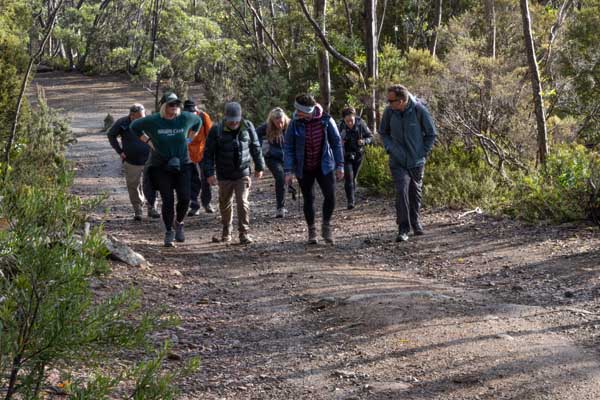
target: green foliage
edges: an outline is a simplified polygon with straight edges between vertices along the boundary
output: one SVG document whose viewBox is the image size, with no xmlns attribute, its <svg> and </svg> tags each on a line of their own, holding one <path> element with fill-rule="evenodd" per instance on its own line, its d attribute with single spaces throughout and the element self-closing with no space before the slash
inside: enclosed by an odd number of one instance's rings
<svg viewBox="0 0 600 400">
<path fill-rule="evenodd" d="M 38 109 L 14 152 L 14 167 L 6 177 L 0 193 L 0 320 L 0 385 L 5 391 L 7 399 L 22 398 L 37 399 L 51 367 L 67 373 L 72 372 L 72 366 L 80 363 L 90 368 L 106 362 L 116 352 L 125 348 L 147 348 L 149 332 L 174 323 L 170 318 L 159 318 L 160 311 L 149 313 L 142 310 L 139 290 L 130 289 L 99 299 L 92 290 L 91 283 L 104 277 L 109 271 L 106 246 L 102 227 L 95 227 L 88 234 L 83 233 L 87 212 L 98 205 L 99 199 L 85 201 L 69 193 L 73 175 L 64 157 L 65 148 L 73 139 L 68 123 L 47 107 L 41 92 L 38 96 Z M 176 379 L 198 364 L 194 359 L 186 369 L 163 373 L 160 367 L 164 358 L 162 354 L 154 364 L 147 362 L 134 369 L 135 373 L 126 373 L 108 364 L 105 375 L 79 381 L 75 384 L 65 384 L 65 389 L 77 398 L 110 399 L 120 382 L 139 381 L 145 383 L 135 391 L 143 394 L 134 398 L 174 398 Z"/>
<path fill-rule="evenodd" d="M 376 145 L 366 146 L 363 163 L 358 178 L 360 185 L 365 187 L 375 194 L 392 194 L 394 191 L 394 187 L 393 180 L 390 173 L 389 166 L 389 157 L 383 146 Z"/>
<path fill-rule="evenodd" d="M 600 159 L 597 154 L 591 152 L 581 145 L 559 145 L 552 148 L 545 167 L 521 178 L 517 181 L 514 193 L 513 204 L 509 212 L 517 217 L 529 220 L 551 220 L 557 222 L 575 221 L 587 219 L 590 207 L 597 207 L 597 204 L 589 204 L 592 197 L 592 188 L 590 184 L 590 180 L 597 182 L 600 165 Z"/>
<path fill-rule="evenodd" d="M 434 148 L 427 162 L 424 183 L 424 203 L 430 206 L 445 206 L 453 208 L 470 208 L 479 207 L 488 211 L 498 210 L 502 205 L 510 201 L 510 187 L 495 169 L 491 168 L 484 160 L 483 151 L 476 147 L 468 148 L 462 144 L 456 143 L 448 146 L 439 145 Z"/>
</svg>

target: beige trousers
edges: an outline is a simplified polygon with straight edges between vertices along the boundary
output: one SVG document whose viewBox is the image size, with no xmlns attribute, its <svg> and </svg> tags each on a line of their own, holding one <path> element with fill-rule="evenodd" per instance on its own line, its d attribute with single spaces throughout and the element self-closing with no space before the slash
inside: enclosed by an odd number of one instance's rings
<svg viewBox="0 0 600 400">
<path fill-rule="evenodd" d="M 132 165 L 125 161 L 123 164 L 123 168 L 125 176 L 127 189 L 129 194 L 129 198 L 134 210 L 134 213 L 141 216 L 143 204 L 145 200 L 142 187 L 142 177 L 144 169 L 144 165 Z"/>
<path fill-rule="evenodd" d="M 248 233 L 250 220 L 249 203 L 248 198 L 251 185 L 251 177 L 244 177 L 237 180 L 219 180 L 219 205 L 223 227 L 223 233 L 231 234 L 231 228 L 233 219 L 232 206 L 234 194 L 236 200 L 238 220 L 238 229 L 240 235 Z"/>
</svg>

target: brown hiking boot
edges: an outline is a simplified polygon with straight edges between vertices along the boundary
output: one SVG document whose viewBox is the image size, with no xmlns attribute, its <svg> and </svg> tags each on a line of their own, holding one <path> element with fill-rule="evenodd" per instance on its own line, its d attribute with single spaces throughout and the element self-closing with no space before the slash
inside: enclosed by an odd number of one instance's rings
<svg viewBox="0 0 600 400">
<path fill-rule="evenodd" d="M 322 226 L 322 236 L 324 240 L 327 244 L 333 244 L 334 242 L 333 238 L 331 225 L 328 223 L 323 223 Z"/>
<path fill-rule="evenodd" d="M 317 238 L 317 233 L 316 228 L 314 225 L 310 225 L 309 227 L 308 225 L 308 244 L 316 244 L 318 243 Z"/>
<path fill-rule="evenodd" d="M 231 233 L 231 227 L 224 226 L 222 232 L 223 233 L 219 236 L 217 235 L 213 236 L 212 241 L 216 243 L 221 242 L 222 242 L 226 243 L 231 241 L 232 240 Z"/>
</svg>

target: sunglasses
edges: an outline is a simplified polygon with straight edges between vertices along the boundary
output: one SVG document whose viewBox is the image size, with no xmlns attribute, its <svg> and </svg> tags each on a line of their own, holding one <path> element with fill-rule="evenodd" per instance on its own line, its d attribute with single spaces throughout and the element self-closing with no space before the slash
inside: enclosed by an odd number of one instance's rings
<svg viewBox="0 0 600 400">
<path fill-rule="evenodd" d="M 398 98 L 396 99 L 387 99 L 387 102 L 390 104 L 400 101 L 402 101 L 402 100 Z"/>
</svg>

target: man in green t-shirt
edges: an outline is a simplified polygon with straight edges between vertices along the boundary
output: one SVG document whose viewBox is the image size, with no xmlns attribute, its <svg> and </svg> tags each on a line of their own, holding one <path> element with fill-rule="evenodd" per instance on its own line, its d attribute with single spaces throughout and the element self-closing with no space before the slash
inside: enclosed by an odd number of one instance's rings
<svg viewBox="0 0 600 400">
<path fill-rule="evenodd" d="M 174 247 L 174 241 L 181 242 L 185 241 L 183 222 L 189 208 L 191 172 L 192 164 L 188 154 L 187 145 L 197 133 L 202 124 L 202 120 L 195 114 L 181 111 L 181 102 L 174 93 L 165 93 L 160 100 L 160 112 L 134 121 L 130 126 L 130 130 L 144 142 L 149 144 L 152 150 L 149 162 L 149 174 L 153 184 L 160 191 L 162 202 L 162 215 L 166 230 L 164 242 L 165 246 Z M 176 216 L 175 213 L 175 202 L 174 191 L 177 196 Z"/>
</svg>

